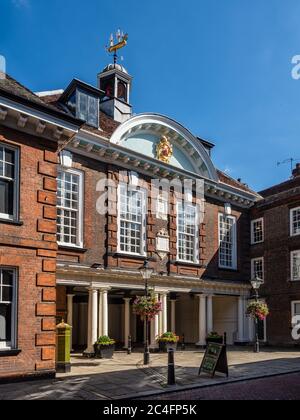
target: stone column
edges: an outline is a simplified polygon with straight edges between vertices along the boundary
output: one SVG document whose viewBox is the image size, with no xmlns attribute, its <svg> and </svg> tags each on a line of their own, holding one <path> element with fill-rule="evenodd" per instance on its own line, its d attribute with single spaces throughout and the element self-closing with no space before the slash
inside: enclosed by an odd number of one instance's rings
<svg viewBox="0 0 300 420">
<path fill-rule="evenodd" d="M 202 347 L 206 345 L 206 333 L 207 335 L 206 326 L 206 295 L 202 294 L 203 295 L 198 295 L 199 299 L 199 340 L 197 344 L 197 346 Z"/>
<path fill-rule="evenodd" d="M 71 330 L 70 345 L 71 353 L 73 350 L 73 300 L 75 295 L 73 294 L 68 294 L 67 297 L 67 324 L 71 326 Z"/>
<path fill-rule="evenodd" d="M 213 320 L 213 295 L 209 295 L 207 298 L 207 333 L 209 333 L 213 332 L 214 327 Z"/>
<path fill-rule="evenodd" d="M 103 336 L 103 294 L 102 290 L 99 290 L 99 302 L 98 319 L 98 335 L 99 337 Z"/>
<path fill-rule="evenodd" d="M 159 335 L 159 319 L 160 315 L 157 315 L 153 321 L 151 323 L 151 343 L 150 347 L 152 350 L 156 350 L 158 347 L 157 338 Z M 158 302 L 159 299 L 159 295 L 155 293 L 155 297 Z"/>
<path fill-rule="evenodd" d="M 176 301 L 177 300 L 173 299 L 169 302 L 171 302 L 171 331 L 174 333 L 176 333 Z"/>
<path fill-rule="evenodd" d="M 91 287 L 89 290 L 89 309 L 88 332 L 88 346 L 85 352 L 85 354 L 93 354 L 94 352 L 94 344 L 97 340 L 98 324 L 98 290 L 95 288 Z"/>
<path fill-rule="evenodd" d="M 244 328 L 245 312 L 245 300 L 244 296 L 240 296 L 238 300 L 238 336 L 237 338 L 238 342 L 244 342 L 245 340 Z"/>
<path fill-rule="evenodd" d="M 168 316 L 167 299 L 167 293 L 165 292 L 161 294 L 162 302 L 162 334 L 168 332 Z"/>
<path fill-rule="evenodd" d="M 102 292 L 102 320 L 103 324 L 102 328 L 102 332 L 104 336 L 108 336 L 108 291 L 107 289 L 103 289 Z"/>
<path fill-rule="evenodd" d="M 129 338 L 130 332 L 130 306 L 131 298 L 124 298 L 125 305 L 124 306 L 124 348 L 127 349 L 128 349 L 129 343 L 128 336 Z"/>
</svg>

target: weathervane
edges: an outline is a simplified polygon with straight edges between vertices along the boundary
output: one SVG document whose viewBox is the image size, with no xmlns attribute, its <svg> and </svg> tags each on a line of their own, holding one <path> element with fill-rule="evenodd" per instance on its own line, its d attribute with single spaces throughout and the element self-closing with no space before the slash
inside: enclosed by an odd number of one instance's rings
<svg viewBox="0 0 300 420">
<path fill-rule="evenodd" d="M 115 63 L 116 65 L 118 56 L 117 55 L 117 51 L 123 48 L 127 45 L 128 38 L 128 34 L 121 33 L 120 29 L 119 29 L 116 34 L 116 43 L 113 34 L 111 34 L 110 41 L 110 46 L 108 47 L 107 48 L 108 53 L 113 53 L 114 55 L 114 65 Z"/>
</svg>

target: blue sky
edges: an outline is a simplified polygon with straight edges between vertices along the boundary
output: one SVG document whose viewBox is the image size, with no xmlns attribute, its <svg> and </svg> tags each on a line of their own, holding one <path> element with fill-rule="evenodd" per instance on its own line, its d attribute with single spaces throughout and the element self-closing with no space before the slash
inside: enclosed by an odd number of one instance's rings
<svg viewBox="0 0 300 420">
<path fill-rule="evenodd" d="M 134 77 L 132 103 L 136 113 L 153 111 L 167 115 L 181 122 L 196 134 L 215 143 L 214 162 L 221 170 L 226 170 L 235 178 L 240 177 L 252 187 L 259 190 L 286 179 L 290 176 L 290 165 L 276 167 L 276 163 L 290 157 L 300 158 L 300 80 L 296 81 L 291 77 L 292 57 L 300 53 L 300 2 L 296 0 L 155 0 L 148 1 L 128 0 L 104 1 L 100 0 L 1 0 L 0 54 L 7 58 L 7 72 L 34 91 L 64 88 L 74 76 L 92 84 L 96 84 L 96 75 L 110 60 L 105 51 L 110 33 L 120 28 L 129 33 L 129 45 L 123 53 L 125 66 Z"/>
</svg>

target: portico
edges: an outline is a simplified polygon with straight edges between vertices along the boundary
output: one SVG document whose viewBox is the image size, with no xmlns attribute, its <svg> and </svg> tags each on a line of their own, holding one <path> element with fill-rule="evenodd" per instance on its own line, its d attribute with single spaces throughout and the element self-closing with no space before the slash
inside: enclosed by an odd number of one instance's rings
<svg viewBox="0 0 300 420">
<path fill-rule="evenodd" d="M 215 330 L 220 334 L 227 333 L 228 344 L 243 343 L 251 340 L 251 325 L 245 315 L 249 289 L 242 284 L 237 285 L 218 282 L 214 283 L 209 289 L 203 280 L 203 287 L 197 286 L 196 282 L 186 278 L 183 288 L 182 282 L 177 279 L 171 284 L 166 285 L 164 278 L 154 277 L 150 286 L 154 291 L 156 298 L 162 302 L 162 311 L 150 324 L 150 347 L 152 351 L 158 350 L 157 337 L 168 331 L 175 332 L 180 338 L 184 335 L 186 343 L 201 347 L 205 346 L 207 334 Z M 143 285 L 135 273 L 131 273 L 126 276 L 120 273 L 111 273 L 110 284 L 101 279 L 95 279 L 91 281 L 78 279 L 58 279 L 58 295 L 63 294 L 67 289 L 67 303 L 64 316 L 73 327 L 73 346 L 83 349 L 86 355 L 92 354 L 94 350 L 93 345 L 99 336 L 107 335 L 116 340 L 118 348 L 128 349 L 128 336 L 132 336 L 133 345 L 142 347 L 144 339 L 144 329 L 143 322 L 133 313 L 132 304 L 136 296 L 143 294 Z M 103 277 L 99 273 L 96 277 Z"/>
</svg>

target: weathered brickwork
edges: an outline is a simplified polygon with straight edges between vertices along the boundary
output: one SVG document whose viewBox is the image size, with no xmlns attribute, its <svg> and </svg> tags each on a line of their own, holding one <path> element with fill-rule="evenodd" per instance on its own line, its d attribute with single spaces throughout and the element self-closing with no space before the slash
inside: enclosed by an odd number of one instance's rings
<svg viewBox="0 0 300 420">
<path fill-rule="evenodd" d="M 270 309 L 270 315 L 267 320 L 267 342 L 273 345 L 296 345 L 296 343 L 292 338 L 291 332 L 292 328 L 292 301 L 300 301 L 300 283 L 296 281 L 291 281 L 291 252 L 295 250 L 300 250 L 300 236 L 290 237 L 290 210 L 300 206 L 300 177 L 296 177 L 291 180 L 262 192 L 263 200 L 259 201 L 251 213 L 251 219 L 264 218 L 264 243 L 251 246 L 251 258 L 264 257 L 264 268 L 265 284 L 261 291 L 262 296 L 266 299 Z"/>
<path fill-rule="evenodd" d="M 5 224 L 0 222 L 0 266 L 17 268 L 18 276 L 17 335 L 17 346 L 20 351 L 17 355 L 0 356 L 0 377 L 21 376 L 33 375 L 41 373 L 52 374 L 55 370 L 55 337 L 56 295 L 55 280 L 57 248 L 56 241 L 56 190 L 57 156 L 54 144 L 38 138 L 0 127 L 0 142 L 13 145 L 19 147 L 20 165 L 20 220 L 21 224 Z"/>
</svg>

